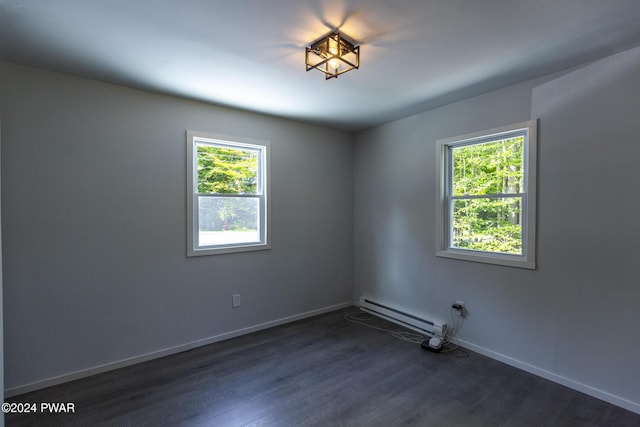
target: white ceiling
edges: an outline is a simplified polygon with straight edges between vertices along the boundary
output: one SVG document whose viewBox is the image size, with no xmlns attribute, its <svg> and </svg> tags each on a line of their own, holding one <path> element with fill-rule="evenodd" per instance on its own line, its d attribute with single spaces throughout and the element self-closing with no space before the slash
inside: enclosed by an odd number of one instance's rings
<svg viewBox="0 0 640 427">
<path fill-rule="evenodd" d="M 352 130 L 369 127 L 477 94 L 598 59 L 621 50 L 640 45 L 640 0 L 130 0 L 0 0 L 0 59 L 229 106 Z M 319 71 L 304 72 L 304 47 L 336 27 L 361 45 L 361 68 L 327 81 Z"/>
</svg>

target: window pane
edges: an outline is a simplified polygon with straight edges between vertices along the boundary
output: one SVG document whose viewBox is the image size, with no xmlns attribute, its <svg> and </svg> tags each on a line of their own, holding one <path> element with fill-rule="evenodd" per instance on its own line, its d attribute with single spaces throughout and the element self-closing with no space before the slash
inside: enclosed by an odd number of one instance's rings
<svg viewBox="0 0 640 427">
<path fill-rule="evenodd" d="M 197 153 L 198 193 L 241 194 L 257 194 L 259 190 L 258 175 L 258 150 L 234 148 L 202 144 L 197 144 Z"/>
<path fill-rule="evenodd" d="M 453 201 L 453 224 L 452 247 L 462 249 L 505 253 L 510 254 L 522 255 L 522 237 L 521 214 L 522 201 L 520 197 L 493 199 L 488 198 L 456 200 Z"/>
<path fill-rule="evenodd" d="M 453 174 L 452 195 L 456 196 L 467 195 L 508 194 L 519 193 L 523 191 L 523 154 L 524 136 L 465 146 L 452 148 Z"/>
<path fill-rule="evenodd" d="M 200 196 L 198 201 L 199 211 L 199 228 L 198 232 L 199 246 L 223 245 L 237 243 L 260 242 L 259 223 L 259 197 L 206 197 Z"/>
</svg>

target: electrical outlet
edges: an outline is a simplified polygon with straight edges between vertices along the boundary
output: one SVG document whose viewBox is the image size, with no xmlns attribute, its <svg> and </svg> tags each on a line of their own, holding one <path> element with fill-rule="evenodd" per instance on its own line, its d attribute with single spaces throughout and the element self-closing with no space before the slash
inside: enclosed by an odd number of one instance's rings
<svg viewBox="0 0 640 427">
<path fill-rule="evenodd" d="M 457 311 L 460 316 L 463 317 L 465 316 L 465 305 L 464 301 L 459 301 L 459 300 L 452 304 L 452 308 Z"/>
<path fill-rule="evenodd" d="M 232 295 L 232 307 L 235 308 L 239 307 L 241 305 L 240 294 L 234 294 L 236 295 Z"/>
</svg>

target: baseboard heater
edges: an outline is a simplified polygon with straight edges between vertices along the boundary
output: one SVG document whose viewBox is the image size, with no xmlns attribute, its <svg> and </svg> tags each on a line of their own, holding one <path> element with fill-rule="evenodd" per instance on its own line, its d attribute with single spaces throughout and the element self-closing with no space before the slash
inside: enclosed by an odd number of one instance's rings
<svg viewBox="0 0 640 427">
<path fill-rule="evenodd" d="M 388 306 L 364 297 L 360 295 L 359 302 L 359 307 L 363 310 L 372 314 L 383 318 L 423 334 L 434 336 L 443 337 L 446 331 L 447 324 L 439 322 L 427 320 L 419 317 Z"/>
</svg>

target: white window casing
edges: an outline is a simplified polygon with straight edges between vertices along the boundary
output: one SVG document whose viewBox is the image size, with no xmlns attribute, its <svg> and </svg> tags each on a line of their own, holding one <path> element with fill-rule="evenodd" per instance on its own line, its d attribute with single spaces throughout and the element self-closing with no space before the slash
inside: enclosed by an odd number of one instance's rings
<svg viewBox="0 0 640 427">
<path fill-rule="evenodd" d="M 213 255 L 270 249 L 270 145 L 268 141 L 264 141 L 187 131 L 187 256 Z M 256 188 L 254 193 L 204 193 L 198 192 L 198 146 L 219 148 L 253 153 L 257 159 Z M 225 210 L 242 205 L 255 209 L 256 229 L 248 232 L 218 231 L 204 231 L 201 222 L 202 211 L 213 205 L 211 212 L 215 214 L 217 203 L 224 203 Z"/>
<path fill-rule="evenodd" d="M 536 233 L 537 130 L 537 119 L 512 125 L 440 140 L 436 141 L 436 184 L 436 256 L 463 260 L 531 269 L 535 269 Z M 520 136 L 524 138 L 522 152 L 523 184 L 518 193 L 474 195 L 452 195 L 453 148 L 485 143 Z M 453 205 L 456 200 L 492 199 L 493 198 L 515 198 L 520 199 L 522 240 L 522 254 L 494 252 L 483 250 L 466 249 L 455 247 L 452 242 L 453 224 Z"/>
</svg>

